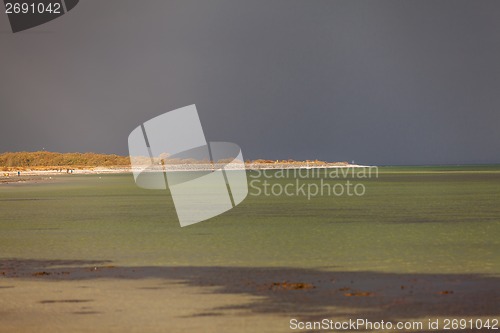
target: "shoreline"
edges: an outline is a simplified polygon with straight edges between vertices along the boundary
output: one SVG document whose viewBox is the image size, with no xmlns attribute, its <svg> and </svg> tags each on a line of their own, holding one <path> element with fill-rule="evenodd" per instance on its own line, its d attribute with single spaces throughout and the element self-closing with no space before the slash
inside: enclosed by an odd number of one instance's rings
<svg viewBox="0 0 500 333">
<path fill-rule="evenodd" d="M 114 174 L 124 174 L 136 172 L 179 171 L 210 171 L 214 170 L 213 165 L 184 164 L 180 165 L 171 165 L 168 170 L 163 169 L 146 171 L 142 168 L 120 167 L 102 167 L 75 169 L 63 169 L 33 170 L 19 171 L 20 175 L 17 174 L 18 170 L 14 171 L 4 171 L 0 173 L 0 184 L 23 182 L 29 181 L 32 179 L 26 179 L 25 176 L 46 176 L 79 175 L 91 175 Z M 377 166 L 370 166 L 353 164 L 337 165 L 339 164 L 306 166 L 301 164 L 287 164 L 283 163 L 269 164 L 258 164 L 252 163 L 245 165 L 245 170 L 278 170 L 309 169 L 364 168 L 371 168 Z M 237 166 L 229 167 L 226 166 L 225 170 L 242 170 L 242 168 Z M 38 180 L 44 180 L 43 178 Z"/>
</svg>

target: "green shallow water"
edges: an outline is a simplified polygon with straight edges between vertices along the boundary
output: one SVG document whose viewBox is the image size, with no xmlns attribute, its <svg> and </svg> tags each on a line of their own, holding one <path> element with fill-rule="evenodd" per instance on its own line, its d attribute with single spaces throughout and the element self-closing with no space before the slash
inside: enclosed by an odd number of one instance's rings
<svg viewBox="0 0 500 333">
<path fill-rule="evenodd" d="M 319 184 L 321 179 L 328 185 L 340 183 L 364 184 L 364 196 L 331 195 L 315 196 L 276 196 L 256 195 L 255 187 L 250 189 L 250 195 L 235 209 L 204 222 L 183 228 L 179 226 L 169 191 L 142 190 L 136 187 L 131 175 L 63 175 L 45 183 L 0 184 L 0 258 L 41 259 L 109 260 L 118 265 L 289 267 L 311 267 L 331 270 L 437 273 L 476 273 L 500 275 L 500 167 L 448 167 L 380 167 L 378 177 L 364 178 L 349 176 L 345 179 L 328 177 L 321 173 L 299 179 L 302 184 Z M 283 177 L 275 171 L 267 171 L 266 175 L 248 174 L 258 188 L 265 181 L 278 188 L 296 180 L 293 174 Z"/>
</svg>

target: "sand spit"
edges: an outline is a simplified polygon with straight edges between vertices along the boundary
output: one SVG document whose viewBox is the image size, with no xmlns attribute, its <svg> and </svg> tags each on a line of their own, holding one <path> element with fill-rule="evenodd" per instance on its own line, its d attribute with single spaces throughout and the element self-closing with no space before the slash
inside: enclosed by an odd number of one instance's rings
<svg viewBox="0 0 500 333">
<path fill-rule="evenodd" d="M 217 169 L 223 166 L 227 170 L 242 170 L 241 164 L 233 164 L 229 163 L 224 165 L 212 164 L 180 164 L 164 166 L 159 165 L 152 170 L 150 166 L 138 167 L 103 167 L 71 169 L 46 169 L 42 170 L 30 169 L 20 171 L 20 176 L 62 175 L 65 174 L 106 174 L 129 173 L 135 171 L 139 172 L 144 171 L 164 171 L 209 171 Z M 316 165 L 310 165 L 294 163 L 245 163 L 245 170 L 299 169 L 348 168 L 368 168 L 373 166 L 351 164 L 333 164 L 335 163 Z M 0 172 L 0 179 L 18 177 L 18 171 Z"/>
</svg>

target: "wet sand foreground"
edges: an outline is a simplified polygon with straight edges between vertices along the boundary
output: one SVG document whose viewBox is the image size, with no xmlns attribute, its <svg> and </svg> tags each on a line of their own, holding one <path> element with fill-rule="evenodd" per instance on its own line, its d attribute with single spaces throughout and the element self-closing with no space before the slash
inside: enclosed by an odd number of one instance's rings
<svg viewBox="0 0 500 333">
<path fill-rule="evenodd" d="M 338 321 L 361 318 L 373 321 L 427 321 L 432 318 L 500 318 L 499 277 L 476 274 L 408 274 L 369 272 L 347 272 L 331 268 L 327 270 L 289 268 L 239 267 L 132 267 L 114 266 L 111 261 L 15 260 L 0 260 L 0 332 L 87 332 L 291 332 L 290 319 L 295 318 L 301 321 L 319 321 L 326 318 Z M 460 330 L 474 332 L 480 330 Z"/>
</svg>

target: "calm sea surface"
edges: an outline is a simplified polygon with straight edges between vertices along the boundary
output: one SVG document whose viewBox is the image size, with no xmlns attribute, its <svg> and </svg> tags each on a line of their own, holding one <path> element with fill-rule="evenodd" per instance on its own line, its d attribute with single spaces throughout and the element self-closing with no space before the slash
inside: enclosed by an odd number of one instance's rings
<svg viewBox="0 0 500 333">
<path fill-rule="evenodd" d="M 119 265 L 286 267 L 317 268 L 327 270 L 438 273 L 480 273 L 500 275 L 500 167 L 380 167 L 378 175 L 334 175 L 325 170 L 301 175 L 273 171 L 249 173 L 250 195 L 234 209 L 210 220 L 183 228 L 179 226 L 170 193 L 166 191 L 138 189 L 131 175 L 64 175 L 38 183 L 0 184 L 0 259 L 109 260 Z M 336 194 L 358 185 L 358 195 L 334 195 L 331 190 L 335 185 Z M 316 187 L 323 188 L 323 195 L 313 195 Z M 277 194 L 286 187 L 291 196 Z"/>
</svg>

